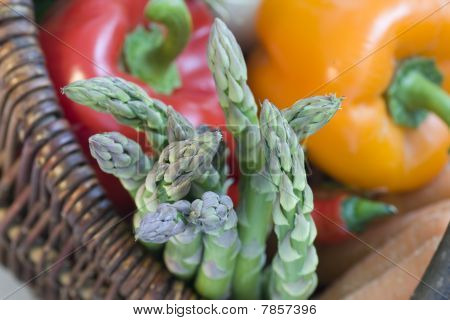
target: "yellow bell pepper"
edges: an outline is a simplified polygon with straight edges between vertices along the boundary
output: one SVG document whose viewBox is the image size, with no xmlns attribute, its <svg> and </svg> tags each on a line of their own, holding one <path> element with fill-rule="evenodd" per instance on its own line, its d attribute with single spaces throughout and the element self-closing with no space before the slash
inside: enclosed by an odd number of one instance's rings
<svg viewBox="0 0 450 320">
<path fill-rule="evenodd" d="M 310 158 L 320 168 L 335 178 L 351 186 L 369 189 L 380 189 L 392 191 L 404 191 L 416 188 L 431 180 L 441 170 L 448 160 L 450 113 L 450 98 L 445 91 L 450 91 L 450 6 L 447 1 L 435 0 L 369 0 L 365 1 L 343 0 L 264 0 L 257 16 L 257 32 L 262 44 L 249 56 L 249 71 L 250 85 L 258 98 L 268 98 L 280 106 L 289 106 L 297 99 L 308 96 L 332 92 L 346 97 L 343 107 L 327 126 L 306 141 Z"/>
</svg>

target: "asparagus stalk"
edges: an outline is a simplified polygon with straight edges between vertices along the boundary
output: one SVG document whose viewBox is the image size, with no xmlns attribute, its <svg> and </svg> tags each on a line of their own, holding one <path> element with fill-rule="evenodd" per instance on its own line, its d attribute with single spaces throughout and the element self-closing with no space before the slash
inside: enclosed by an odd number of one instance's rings
<svg viewBox="0 0 450 320">
<path fill-rule="evenodd" d="M 290 108 L 284 109 L 282 113 L 285 118 L 296 134 L 299 140 L 303 140 L 308 136 L 314 133 L 324 126 L 335 114 L 341 105 L 342 98 L 338 98 L 334 95 L 327 95 L 325 96 L 316 96 L 300 100 L 293 104 Z"/>
<path fill-rule="evenodd" d="M 230 153 L 229 149 L 226 144 L 224 140 L 221 140 L 218 151 L 213 161 L 213 165 L 219 173 L 220 177 L 220 182 L 222 186 L 225 183 L 229 174 L 229 168 L 227 162 L 228 157 Z M 207 125 L 200 125 L 196 130 L 197 134 L 201 134 L 207 132 L 214 131 L 217 130 Z"/>
<path fill-rule="evenodd" d="M 241 176 L 239 181 L 240 193 L 240 201 L 237 209 L 239 220 L 239 235 L 242 245 L 237 260 L 235 273 L 233 281 L 233 297 L 240 299 L 260 299 L 263 290 L 263 275 L 262 271 L 266 261 L 266 246 L 267 238 L 272 228 L 271 218 L 274 199 L 274 187 L 259 173 L 248 176 Z"/>
<path fill-rule="evenodd" d="M 274 191 L 272 186 L 267 186 L 267 180 L 262 173 L 249 177 L 242 177 L 241 195 L 246 195 L 240 203 L 238 208 L 239 216 L 239 225 L 240 237 L 243 244 L 242 249 L 237 261 L 234 288 L 234 295 L 237 298 L 248 299 L 258 299 L 262 290 L 262 283 L 261 270 L 265 263 L 265 251 L 266 235 L 270 230 L 270 225 L 272 204 L 274 200 Z M 297 134 L 298 139 L 302 140 L 317 131 L 331 119 L 340 106 L 341 100 L 333 95 L 307 98 L 297 101 L 293 106 L 283 111 L 283 115 Z M 261 190 L 258 197 L 253 190 Z M 259 214 L 251 214 L 256 211 Z M 262 191 L 263 186 L 267 189 Z M 266 197 L 261 196 L 264 193 Z"/>
<path fill-rule="evenodd" d="M 191 124 L 186 119 L 171 108 L 149 98 L 143 90 L 133 84 L 118 78 L 109 78 L 105 77 L 76 82 L 66 87 L 64 91 L 70 98 L 79 103 L 85 104 L 96 110 L 110 113 L 115 116 L 117 120 L 138 129 L 143 129 L 147 132 L 155 150 L 160 150 L 169 141 L 178 141 L 194 137 L 195 131 Z M 143 186 L 135 200 L 140 213 L 135 215 L 135 227 L 139 222 L 141 213 L 148 209 L 143 200 L 145 190 L 143 183 L 150 168 L 148 164 L 148 158 L 143 155 L 139 145 L 117 133 L 113 133 L 106 136 L 94 136 L 91 140 L 91 151 L 104 171 L 115 175 L 120 178 L 125 188 L 135 197 L 139 186 Z M 208 187 L 214 190 L 210 184 L 215 183 L 214 187 L 218 190 L 217 172 L 212 168 L 208 173 L 200 176 L 195 184 L 199 193 Z M 197 248 L 202 244 L 198 236 L 192 237 L 187 231 L 186 235 L 180 235 L 172 241 L 179 243 L 183 243 L 185 247 L 176 249 L 186 254 L 190 254 L 186 247 L 192 247 L 192 241 Z M 117 154 L 126 152 L 134 152 L 135 160 L 127 154 Z M 173 248 L 169 243 L 167 250 L 169 257 Z M 125 144 L 129 145 L 130 150 L 127 150 Z M 160 125 L 155 126 L 159 121 Z M 158 121 L 154 120 L 159 117 Z"/>
<path fill-rule="evenodd" d="M 168 241 L 172 237 L 182 233 L 188 228 L 188 223 L 187 219 L 190 212 L 190 203 L 185 200 L 180 200 L 173 204 L 163 203 L 158 205 L 155 211 L 144 215 L 140 222 L 139 226 L 136 230 L 136 238 L 145 242 L 162 244 Z"/>
<path fill-rule="evenodd" d="M 198 228 L 188 222 L 188 217 L 190 210 L 190 202 L 181 200 L 171 204 L 164 203 L 157 206 L 156 211 L 145 214 L 140 221 L 140 225 L 136 229 L 136 238 L 145 243 L 152 248 L 157 244 L 166 243 L 164 251 L 164 259 L 166 266 L 171 272 L 179 277 L 187 280 L 194 275 L 200 264 L 203 250 L 202 239 L 202 235 Z"/>
<path fill-rule="evenodd" d="M 75 102 L 89 107 L 97 111 L 111 114 L 121 123 L 145 132 L 151 146 L 154 151 L 158 153 L 168 144 L 167 131 L 167 106 L 162 102 L 158 100 L 150 98 L 143 89 L 132 83 L 116 77 L 98 77 L 85 80 L 76 81 L 63 88 L 63 92 L 69 98 Z"/>
<path fill-rule="evenodd" d="M 140 217 L 145 209 L 143 204 L 139 201 L 140 197 L 138 195 L 141 188 L 145 183 L 146 177 L 153 164 L 152 160 L 144 154 L 139 144 L 132 140 L 116 132 L 97 134 L 89 138 L 89 145 L 92 156 L 96 159 L 102 171 L 116 176 L 124 187 L 131 195 L 135 200 L 136 205 L 138 209 L 133 218 L 135 227 L 139 224 Z M 151 250 L 156 250 L 161 247 L 152 243 L 152 245 L 143 243 Z"/>
<path fill-rule="evenodd" d="M 191 123 L 171 107 L 166 105 L 162 102 L 155 99 L 151 99 L 141 88 L 134 84 L 120 78 L 110 77 L 99 77 L 86 80 L 76 81 L 63 88 L 63 92 L 71 99 L 76 102 L 90 107 L 94 110 L 111 114 L 120 122 L 136 129 L 145 131 L 153 150 L 159 153 L 170 142 L 188 139 L 193 137 L 196 133 Z M 211 171 L 209 175 L 199 178 L 199 183 L 206 181 L 210 182 L 202 189 L 211 190 L 211 184 L 217 174 L 215 171 Z M 221 180 L 224 181 L 227 172 L 219 171 Z M 206 126 L 202 126 L 199 130 L 204 133 Z M 224 150 L 225 158 L 227 155 L 227 150 Z M 217 169 L 222 170 L 223 166 Z M 218 188 L 217 181 L 215 188 Z"/>
<path fill-rule="evenodd" d="M 232 33 L 221 20 L 216 18 L 211 30 L 208 48 L 208 63 L 215 81 L 220 103 L 225 114 L 227 123 L 227 127 L 237 142 L 237 153 L 241 169 L 241 171 L 246 173 L 257 172 L 262 168 L 264 160 L 261 145 L 261 138 L 258 125 L 257 106 L 253 95 L 247 84 L 247 70 L 243 54 Z"/>
<path fill-rule="evenodd" d="M 219 147 L 221 136 L 219 131 L 207 132 L 187 140 L 172 142 L 163 150 L 158 161 L 147 176 L 145 186 L 139 194 L 140 204 L 147 212 L 153 212 L 159 203 L 177 201 L 185 197 L 189 192 L 194 181 L 212 169 L 212 161 Z M 189 228 L 183 233 L 171 238 L 164 252 L 164 258 L 166 265 L 171 272 L 181 278 L 188 279 L 192 277 L 200 264 L 202 245 L 202 235 Z M 139 224 L 138 219 L 134 223 Z"/>
<path fill-rule="evenodd" d="M 213 192 L 207 192 L 202 195 L 201 199 L 197 199 L 190 203 L 184 200 L 178 201 L 172 204 L 159 204 L 154 212 L 150 212 L 143 217 L 136 231 L 136 237 L 141 240 L 154 243 L 163 243 L 179 235 L 188 233 L 195 234 L 205 233 L 204 242 L 205 250 L 201 267 L 197 275 L 195 284 L 198 292 L 205 297 L 213 299 L 224 298 L 229 295 L 235 260 L 240 244 L 236 229 L 237 217 L 231 199 L 225 195 L 219 195 Z M 201 253 L 197 252 L 197 257 L 201 258 Z"/>
<path fill-rule="evenodd" d="M 202 242 L 202 237 L 201 233 L 195 232 L 190 227 L 186 231 L 170 238 L 165 247 L 164 254 L 164 258 L 167 268 L 179 277 L 187 280 L 193 277 L 200 262 L 203 247 Z M 195 137 L 196 133 L 189 121 L 169 107 L 168 112 L 168 134 L 169 142 L 181 141 Z M 202 194 L 207 190 L 217 190 L 220 188 L 219 179 L 211 180 L 220 174 L 211 166 L 211 168 L 198 178 L 193 181 L 189 191 L 190 195 L 196 196 L 198 194 Z M 217 151 L 215 157 L 219 154 Z"/>
<path fill-rule="evenodd" d="M 226 194 L 228 187 L 232 183 L 232 179 L 228 179 L 229 169 L 227 162 L 229 154 L 229 150 L 224 140 L 221 140 L 216 154 L 213 160 L 211 170 L 207 171 L 204 175 L 196 180 L 192 185 L 190 195 L 196 198 L 198 198 L 207 191 L 213 191 L 220 194 Z M 217 130 L 206 125 L 201 125 L 196 130 L 196 134 L 202 134 L 206 132 L 211 132 Z"/>
<path fill-rule="evenodd" d="M 239 233 L 242 243 L 241 250 L 237 259 L 237 264 L 233 284 L 233 296 L 240 299 L 256 299 L 260 297 L 262 281 L 262 270 L 266 259 L 265 252 L 266 240 L 270 227 L 270 220 L 274 195 L 272 185 L 253 173 L 259 172 L 264 164 L 263 151 L 257 113 L 257 106 L 253 95 L 247 84 L 247 71 L 242 52 L 233 35 L 221 20 L 216 19 L 211 31 L 208 49 L 209 65 L 214 77 L 221 105 L 226 116 L 228 129 L 233 135 L 237 143 L 237 151 L 241 169 L 240 186 L 241 199 L 238 207 L 239 225 Z"/>
<path fill-rule="evenodd" d="M 313 243 L 317 232 L 311 214 L 313 207 L 313 199 L 312 192 L 307 183 L 304 165 L 304 154 L 295 133 L 281 113 L 276 107 L 266 100 L 263 104 L 261 115 L 261 130 L 268 159 L 267 166 L 268 177 L 277 189 L 276 197 L 273 214 L 273 220 L 278 241 L 278 251 L 271 265 L 268 287 L 268 294 L 271 299 L 307 299 L 314 290 L 317 284 L 317 277 L 315 271 L 318 261 L 317 255 Z"/>
<path fill-rule="evenodd" d="M 201 198 L 194 201 L 191 207 L 191 219 L 193 223 L 200 227 L 205 234 L 203 242 L 204 244 L 204 253 L 202 262 L 195 281 L 195 289 L 203 296 L 210 299 L 223 299 L 229 297 L 236 258 L 240 247 L 240 243 L 237 231 L 237 217 L 231 199 L 225 195 L 218 195 L 212 192 L 206 192 Z"/>
<path fill-rule="evenodd" d="M 191 279 L 195 273 L 200 260 L 202 251 L 201 234 L 194 233 L 190 228 L 183 233 L 170 238 L 165 247 L 164 256 L 165 261 L 171 271 L 179 277 L 185 279 Z M 200 197 L 207 189 L 224 195 L 226 186 L 225 186 L 220 182 L 218 173 L 215 169 L 211 169 L 203 174 L 202 178 L 196 180 L 192 183 L 189 194 L 192 197 L 196 198 Z"/>
<path fill-rule="evenodd" d="M 165 247 L 164 256 L 165 262 L 169 269 L 179 277 L 185 279 L 189 279 L 193 277 L 200 262 L 203 246 L 201 241 L 202 237 L 201 233 L 193 232 L 192 228 L 188 228 L 185 232 L 170 238 Z M 213 160 L 213 166 L 200 177 L 194 180 L 191 186 L 189 194 L 192 197 L 197 198 L 202 196 L 207 190 L 225 194 L 223 179 L 227 176 L 226 165 L 227 149 L 225 144 L 222 139 Z M 169 108 L 168 113 L 168 133 L 169 141 L 179 141 L 191 138 L 197 134 L 201 134 L 214 131 L 208 126 L 201 126 L 195 131 L 190 123 L 182 116 L 176 113 L 173 109 Z"/>
<path fill-rule="evenodd" d="M 267 234 L 270 230 L 272 207 L 275 197 L 274 189 L 262 172 L 250 177 L 242 176 L 241 192 L 244 196 L 238 207 L 240 237 L 243 245 L 237 261 L 234 286 L 234 297 L 242 299 L 259 299 L 262 291 L 262 280 L 261 271 L 265 263 L 265 244 L 267 240 Z M 313 97 L 301 100 L 288 109 L 284 110 L 283 115 L 296 132 L 298 138 L 302 140 L 315 132 L 328 122 L 340 106 L 341 100 L 332 95 L 320 97 Z"/>
<path fill-rule="evenodd" d="M 188 226 L 185 231 L 170 238 L 167 243 L 164 250 L 164 261 L 167 268 L 175 275 L 179 278 L 186 280 L 192 279 L 197 271 L 201 261 L 203 251 L 202 234 L 192 226 Z"/>
<path fill-rule="evenodd" d="M 139 144 L 117 132 L 98 134 L 90 137 L 89 144 L 91 154 L 97 161 L 102 171 L 113 175 L 119 179 L 126 190 L 134 197 L 138 189 L 145 181 L 145 179 L 153 164 L 152 160 L 144 154 Z"/>
<path fill-rule="evenodd" d="M 214 157 L 217 152 L 222 136 L 218 130 L 214 132 L 207 132 L 187 140 L 173 142 L 166 147 L 162 152 L 158 160 L 148 174 L 145 183 L 145 190 L 142 195 L 143 197 L 145 208 L 149 211 L 156 209 L 157 203 L 178 201 L 187 195 L 193 182 L 200 177 L 206 172 L 212 168 L 211 164 Z"/>
<path fill-rule="evenodd" d="M 179 141 L 190 139 L 195 136 L 196 132 L 192 124 L 183 116 L 177 112 L 171 107 L 169 105 L 167 112 L 167 134 L 169 143 Z"/>
<path fill-rule="evenodd" d="M 195 180 L 191 188 L 190 194 L 194 197 L 200 197 L 204 192 L 209 191 L 224 193 L 224 183 L 228 174 L 226 162 L 228 154 L 228 149 L 222 139 L 221 141 L 218 150 L 213 160 L 213 166 L 199 178 Z M 197 130 L 194 129 L 191 123 L 180 114 L 176 112 L 170 105 L 168 108 L 168 118 L 167 133 L 169 142 L 180 141 L 193 138 L 195 135 L 207 132 L 213 132 L 217 130 L 205 125 L 201 125 Z"/>
<path fill-rule="evenodd" d="M 183 279 L 188 280 L 193 277 L 200 263 L 203 250 L 202 241 L 202 235 L 193 228 L 188 226 L 185 231 L 174 236 L 169 239 L 164 249 L 164 260 L 167 267 L 174 274 Z M 195 130 L 190 122 L 181 115 L 176 112 L 173 108 L 169 107 L 168 112 L 168 128 L 167 132 L 169 143 L 191 139 L 196 135 Z M 190 193 L 192 194 L 193 184 L 190 189 Z"/>
</svg>

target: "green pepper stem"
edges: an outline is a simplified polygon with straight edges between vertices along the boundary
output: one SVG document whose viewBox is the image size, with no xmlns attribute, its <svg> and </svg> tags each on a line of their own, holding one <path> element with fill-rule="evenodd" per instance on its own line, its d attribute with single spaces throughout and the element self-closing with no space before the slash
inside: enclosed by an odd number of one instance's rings
<svg viewBox="0 0 450 320">
<path fill-rule="evenodd" d="M 386 101 L 393 120 L 396 124 L 411 128 L 417 128 L 426 118 L 429 110 L 439 116 L 449 127 L 450 125 L 450 98 L 446 92 L 440 87 L 443 80 L 443 75 L 433 59 L 422 57 L 414 57 L 406 59 L 399 63 L 390 85 L 386 92 Z"/>
<path fill-rule="evenodd" d="M 428 79 L 419 72 L 409 72 L 403 79 L 400 84 L 398 94 L 400 94 L 402 99 L 407 107 L 411 109 L 422 108 L 431 111 L 437 115 L 450 127 L 450 96 L 439 86 Z"/>
<path fill-rule="evenodd" d="M 391 215 L 397 212 L 396 207 L 382 202 L 374 201 L 358 197 L 349 197 L 342 203 L 341 212 L 341 216 L 345 223 L 348 230 L 352 232 L 358 232 L 362 231 L 368 223 L 377 218 Z"/>
<path fill-rule="evenodd" d="M 154 22 L 162 23 L 167 28 L 168 32 L 167 35 L 159 47 L 156 47 L 150 55 L 152 58 L 156 58 L 157 61 L 150 60 L 147 62 L 154 64 L 160 64 L 167 68 L 183 50 L 189 41 L 192 25 L 191 16 L 184 0 L 151 0 L 145 10 L 147 18 Z"/>
<path fill-rule="evenodd" d="M 149 30 L 139 27 L 133 32 L 127 36 L 124 48 L 124 57 L 126 65 L 131 73 L 147 83 L 157 92 L 165 94 L 169 94 L 181 85 L 181 80 L 175 65 L 174 61 L 187 45 L 189 40 L 192 28 L 192 22 L 189 10 L 184 1 L 185 0 L 151 0 L 145 10 L 146 17 L 153 23 L 157 23 L 163 25 L 166 29 L 166 33 L 154 24 Z"/>
</svg>

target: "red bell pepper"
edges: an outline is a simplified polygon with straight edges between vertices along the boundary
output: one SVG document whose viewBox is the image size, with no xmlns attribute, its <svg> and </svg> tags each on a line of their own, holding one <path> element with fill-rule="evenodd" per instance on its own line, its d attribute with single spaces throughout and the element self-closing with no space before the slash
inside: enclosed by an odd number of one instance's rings
<svg viewBox="0 0 450 320">
<path fill-rule="evenodd" d="M 315 195 L 314 202 L 314 209 L 312 216 L 315 222 L 317 229 L 317 233 L 316 242 L 325 245 L 335 244 L 352 237 L 351 233 L 362 232 L 367 224 L 376 218 L 393 214 L 396 212 L 396 208 L 391 205 L 354 196 L 343 193 L 329 195 Z"/>
<path fill-rule="evenodd" d="M 49 73 L 56 88 L 60 88 L 76 80 L 108 75 L 117 76 L 136 83 L 144 88 L 150 96 L 161 100 L 183 114 L 195 125 L 206 124 L 219 127 L 225 123 L 224 115 L 219 105 L 213 79 L 207 66 L 206 51 L 209 32 L 213 19 L 203 2 L 193 0 L 186 3 L 192 19 L 180 6 L 180 0 L 168 1 L 174 4 L 173 12 L 163 12 L 157 7 L 161 1 L 154 0 L 149 3 L 155 7 L 150 13 L 146 0 L 73 0 L 59 2 L 52 10 L 43 24 L 43 30 L 40 35 L 41 44 L 47 60 Z M 60 94 L 61 104 L 85 152 L 89 154 L 87 141 L 91 135 L 102 132 L 117 131 L 133 139 L 144 141 L 134 130 L 119 124 L 110 116 L 76 104 Z M 121 210 L 132 209 L 132 202 L 117 180 L 97 170 L 98 175 L 109 196 Z M 152 20 L 164 25 L 165 29 L 155 34 L 149 34 L 155 27 L 137 30 L 143 40 L 139 44 L 139 34 L 133 41 L 126 37 L 136 30 L 137 25 L 148 27 L 149 19 L 143 16 L 145 12 Z M 146 52 L 139 52 L 142 48 L 138 46 L 134 55 L 123 56 L 125 41 L 132 42 L 129 46 L 141 45 L 145 50 L 152 46 L 153 51 L 151 55 Z M 181 85 L 174 80 L 175 86 L 167 88 L 152 81 L 162 79 L 167 82 L 176 78 L 177 70 Z M 135 74 L 141 72 L 140 76 L 152 84 L 152 88 L 144 81 L 126 71 L 124 60 L 129 63 L 128 69 Z M 156 93 L 155 87 L 165 93 Z M 163 68 L 168 70 L 165 77 Z"/>
</svg>

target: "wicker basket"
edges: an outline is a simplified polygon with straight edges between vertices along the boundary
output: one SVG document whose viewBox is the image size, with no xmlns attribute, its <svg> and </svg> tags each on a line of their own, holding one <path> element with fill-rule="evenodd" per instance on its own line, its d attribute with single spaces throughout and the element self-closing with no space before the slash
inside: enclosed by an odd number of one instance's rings
<svg viewBox="0 0 450 320">
<path fill-rule="evenodd" d="M 114 211 L 87 162 L 67 122 L 62 115 L 55 93 L 46 71 L 44 59 L 36 38 L 37 28 L 33 21 L 33 8 L 31 0 L 1 0 L 0 8 L 0 209 L 0 261 L 15 273 L 17 277 L 33 287 L 40 297 L 48 299 L 187 299 L 194 298 L 192 291 L 185 287 L 184 283 L 173 278 L 157 259 L 150 255 L 135 242 L 129 224 L 124 222 Z"/>
<path fill-rule="evenodd" d="M 130 225 L 114 212 L 111 202 L 107 199 L 62 113 L 46 70 L 44 58 L 37 41 L 37 27 L 33 22 L 33 8 L 31 0 L 0 0 L 0 220 L 0 262 L 13 271 L 17 277 L 33 287 L 42 299 L 192 299 L 196 296 L 184 283 L 173 278 L 156 257 L 150 255 L 134 241 Z M 424 278 L 426 283 L 421 283 L 413 298 L 440 298 L 432 288 L 442 284 L 445 290 L 450 290 L 450 231 L 448 230 Z"/>
</svg>

